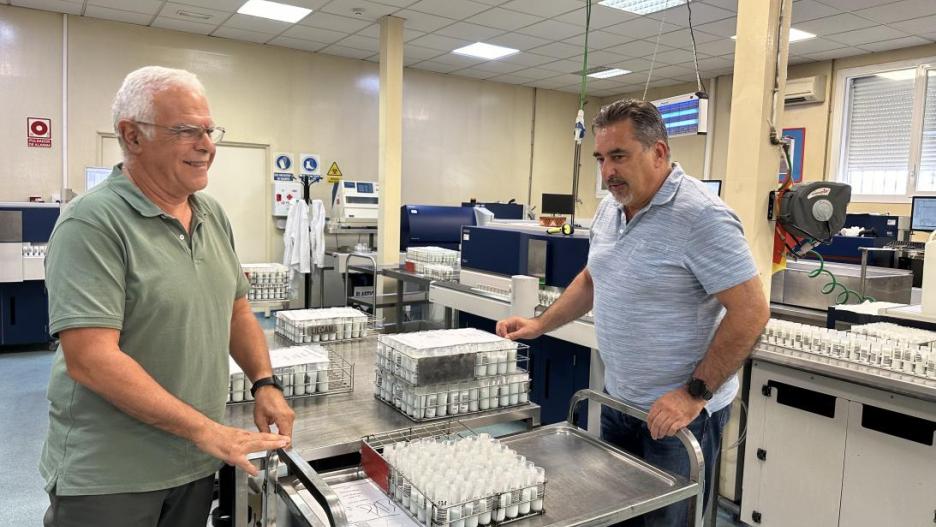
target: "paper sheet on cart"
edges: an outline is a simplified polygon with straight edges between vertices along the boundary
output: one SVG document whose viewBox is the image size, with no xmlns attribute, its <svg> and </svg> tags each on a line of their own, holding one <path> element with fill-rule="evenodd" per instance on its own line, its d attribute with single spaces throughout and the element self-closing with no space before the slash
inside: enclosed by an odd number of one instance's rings
<svg viewBox="0 0 936 527">
<path fill-rule="evenodd" d="M 343 506 L 348 517 L 349 524 L 358 527 L 421 527 L 402 510 L 375 484 L 369 479 L 362 479 L 332 486 Z"/>
</svg>

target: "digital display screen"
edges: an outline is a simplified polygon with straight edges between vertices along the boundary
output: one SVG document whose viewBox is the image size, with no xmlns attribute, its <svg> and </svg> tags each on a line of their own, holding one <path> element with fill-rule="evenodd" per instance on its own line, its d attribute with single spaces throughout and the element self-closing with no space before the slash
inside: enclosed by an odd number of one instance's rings
<svg viewBox="0 0 936 527">
<path fill-rule="evenodd" d="M 344 182 L 343 186 L 345 187 L 343 188 L 351 188 L 351 189 L 355 188 L 355 183 L 353 182 L 347 181 L 349 182 Z"/>
<path fill-rule="evenodd" d="M 702 180 L 702 182 L 710 192 L 720 197 L 722 184 L 722 180 Z"/>
<path fill-rule="evenodd" d="M 911 230 L 918 231 L 932 231 L 936 230 L 936 196 L 930 196 L 924 197 L 916 196 L 912 198 Z"/>
<path fill-rule="evenodd" d="M 542 203 L 541 212 L 545 214 L 574 214 L 574 200 L 572 194 L 550 194 L 544 193 L 542 196 Z"/>
<path fill-rule="evenodd" d="M 693 98 L 688 100 L 677 102 L 658 105 L 658 109 L 663 118 L 667 132 L 670 137 L 674 136 L 694 134 L 698 133 L 700 120 L 699 113 L 700 110 L 699 99 Z"/>
<path fill-rule="evenodd" d="M 366 183 L 358 182 L 356 190 L 360 193 L 373 193 L 374 191 L 373 183 Z"/>
</svg>

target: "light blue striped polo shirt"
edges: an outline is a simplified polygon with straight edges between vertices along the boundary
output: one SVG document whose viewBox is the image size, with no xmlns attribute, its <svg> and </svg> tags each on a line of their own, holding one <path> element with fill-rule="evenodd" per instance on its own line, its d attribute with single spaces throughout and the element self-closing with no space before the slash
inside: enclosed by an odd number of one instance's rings
<svg viewBox="0 0 936 527">
<path fill-rule="evenodd" d="M 648 205 L 627 222 L 623 209 L 610 194 L 599 204 L 590 233 L 588 268 L 594 283 L 594 313 L 599 350 L 606 367 L 605 381 L 607 392 L 646 411 L 663 394 L 685 384 L 706 352 L 725 311 L 714 295 L 757 276 L 757 271 L 738 218 L 719 198 L 707 190 L 700 181 L 685 174 L 675 162 L 667 179 Z M 706 407 L 711 414 L 728 405 L 737 393 L 738 381 L 735 374 L 719 388 Z"/>
</svg>

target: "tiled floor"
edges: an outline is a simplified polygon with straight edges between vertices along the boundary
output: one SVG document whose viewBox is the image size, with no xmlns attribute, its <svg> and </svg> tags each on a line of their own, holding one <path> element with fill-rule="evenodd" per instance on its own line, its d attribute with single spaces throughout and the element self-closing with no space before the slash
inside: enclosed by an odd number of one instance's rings
<svg viewBox="0 0 936 527">
<path fill-rule="evenodd" d="M 28 351 L 4 350 L 0 354 L 0 422 L 4 431 L 0 447 L 0 457 L 3 468 L 0 472 L 0 526 L 31 527 L 40 527 L 49 500 L 43 490 L 43 481 L 38 472 L 37 465 L 47 427 L 47 403 L 45 395 L 53 353 L 34 348 Z M 732 527 L 741 525 L 732 521 L 728 513 L 719 511 L 716 527 Z"/>
</svg>

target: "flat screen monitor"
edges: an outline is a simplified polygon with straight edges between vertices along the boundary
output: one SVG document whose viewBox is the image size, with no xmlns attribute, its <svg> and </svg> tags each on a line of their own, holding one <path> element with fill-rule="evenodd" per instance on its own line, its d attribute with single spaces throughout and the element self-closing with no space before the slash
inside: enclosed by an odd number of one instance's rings
<svg viewBox="0 0 936 527">
<path fill-rule="evenodd" d="M 105 167 L 86 167 L 85 170 L 86 183 L 85 192 L 104 181 L 111 173 L 113 169 Z"/>
<path fill-rule="evenodd" d="M 912 201 L 911 224 L 910 228 L 914 231 L 925 231 L 930 232 L 936 230 L 936 196 L 913 196 Z"/>
<path fill-rule="evenodd" d="M 720 197 L 721 194 L 722 180 L 702 180 L 702 182 L 710 192 Z"/>
<path fill-rule="evenodd" d="M 541 213 L 546 214 L 574 214 L 574 197 L 570 194 L 550 194 L 544 193 L 542 196 L 542 202 Z"/>
</svg>

